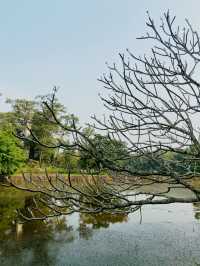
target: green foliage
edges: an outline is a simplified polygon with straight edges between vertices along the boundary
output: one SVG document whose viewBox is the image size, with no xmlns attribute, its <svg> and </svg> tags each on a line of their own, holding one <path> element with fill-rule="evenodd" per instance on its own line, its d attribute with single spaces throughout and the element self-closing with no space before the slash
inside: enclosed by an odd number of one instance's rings
<svg viewBox="0 0 200 266">
<path fill-rule="evenodd" d="M 151 154 L 151 156 L 149 156 L 149 154 L 145 155 L 145 154 L 139 157 L 133 157 L 128 160 L 126 166 L 129 170 L 137 172 L 141 174 L 147 173 L 151 172 L 152 174 L 156 173 L 165 174 L 170 174 L 167 170 L 175 172 L 181 174 L 185 173 L 189 170 L 194 172 L 194 162 L 189 162 L 191 161 L 187 159 L 190 158 L 187 154 L 168 151 L 166 152 L 161 155 L 158 153 Z"/>
<path fill-rule="evenodd" d="M 69 170 L 74 173 L 77 172 L 79 160 L 79 157 L 77 153 L 72 151 L 70 153 L 66 150 L 62 150 L 64 151 L 58 153 L 55 157 L 54 166 L 64 170 L 65 172 Z"/>
<path fill-rule="evenodd" d="M 51 94 L 43 96 L 37 96 L 34 101 L 30 101 L 25 99 L 7 100 L 7 102 L 12 106 L 12 111 L 5 116 L 5 114 L 0 115 L 0 125 L 6 124 L 12 127 L 11 131 L 13 131 L 18 135 L 24 138 L 23 143 L 23 147 L 27 154 L 30 161 L 39 161 L 39 167 L 46 167 L 50 165 L 54 165 L 54 163 L 57 159 L 56 156 L 60 157 L 58 149 L 53 149 L 47 148 L 35 142 L 33 137 L 30 132 L 27 128 L 29 128 L 34 136 L 43 144 L 53 146 L 57 144 L 57 140 L 62 138 L 63 141 L 67 141 L 67 134 L 61 136 L 59 125 L 55 121 L 51 112 L 43 102 L 46 101 L 48 102 L 51 98 Z M 60 103 L 55 96 L 54 101 L 53 110 L 55 115 L 59 118 L 60 121 L 67 126 L 70 126 L 70 121 L 74 120 L 77 121 L 78 119 L 71 114 L 67 114 L 64 106 Z"/>
<path fill-rule="evenodd" d="M 200 165 L 197 161 L 190 162 L 184 158 L 188 156 L 169 151 L 160 156 L 155 155 L 155 158 L 143 155 L 138 158 L 134 153 L 133 156 L 129 155 L 128 150 L 125 143 L 95 133 L 94 129 L 90 127 L 86 127 L 83 131 L 84 135 L 92 141 L 93 147 L 88 143 L 85 144 L 85 149 L 79 153 L 75 150 L 68 151 L 66 150 L 62 151 L 58 149 L 47 148 L 33 141 L 33 137 L 27 129 L 29 127 L 38 140 L 42 143 L 50 146 L 54 146 L 60 141 L 69 145 L 70 140 L 67 134 L 60 130 L 59 126 L 55 121 L 51 112 L 43 102 L 44 101 L 50 103 L 51 95 L 36 97 L 35 101 L 23 99 L 10 100 L 6 101 L 12 106 L 12 112 L 0 113 L 0 124 L 1 130 L 7 132 L 6 134 L 11 136 L 11 140 L 15 143 L 14 137 L 10 135 L 12 131 L 19 135 L 29 139 L 18 142 L 22 147 L 28 158 L 29 162 L 25 169 L 33 171 L 41 172 L 44 167 L 52 171 L 65 171 L 70 168 L 71 172 L 77 172 L 80 168 L 85 170 L 104 171 L 102 165 L 107 165 L 111 168 L 125 168 L 131 171 L 136 171 L 142 173 L 150 171 L 153 173 L 165 171 L 166 173 L 166 167 L 162 167 L 167 164 L 170 168 L 179 173 L 183 173 L 187 171 L 199 172 Z M 71 114 L 67 113 L 63 105 L 62 105 L 55 96 L 54 101 L 53 110 L 59 121 L 61 121 L 66 127 L 70 127 L 72 120 L 77 121 L 79 120 Z M 16 156 L 17 160 L 14 164 L 10 164 L 11 158 L 14 158 L 13 155 L 6 157 L 5 153 L 1 153 L 2 167 L 2 173 L 13 173 L 18 167 L 18 161 L 21 161 L 20 157 Z M 196 153 L 195 147 L 191 146 L 187 151 L 191 153 Z M 29 164 L 36 161 L 36 168 Z M 6 140 L 4 144 L 10 146 L 10 142 Z M 7 170 L 8 164 L 13 166 Z M 15 149 L 11 152 L 15 154 Z"/>
<path fill-rule="evenodd" d="M 117 140 L 111 139 L 107 136 L 103 136 L 98 134 L 95 134 L 91 140 L 93 144 L 92 150 L 88 152 L 87 150 L 92 148 L 90 147 L 86 147 L 86 153 L 85 151 L 81 152 L 79 164 L 81 169 L 91 169 L 100 170 L 102 167 L 101 162 L 104 161 L 104 164 L 109 164 L 109 166 L 118 167 L 123 167 L 125 162 L 129 156 L 128 151 L 126 145 L 122 142 Z"/>
<path fill-rule="evenodd" d="M 13 122 L 13 113 L 9 112 L 1 112 L 0 115 L 0 127 L 2 131 L 5 131 L 10 132 L 14 131 L 15 128 Z"/>
<path fill-rule="evenodd" d="M 134 157 L 127 161 L 126 166 L 127 169 L 134 172 L 134 171 L 140 173 L 150 172 L 154 173 L 161 170 L 161 164 L 162 162 L 160 160 L 147 157 L 147 156 L 144 155 L 140 157 Z"/>
<path fill-rule="evenodd" d="M 24 152 L 18 145 L 16 141 L 16 138 L 7 132 L 5 131 L 0 131 L 0 175 L 9 175 L 14 173 L 22 164 L 25 160 L 25 156 Z"/>
<path fill-rule="evenodd" d="M 6 122 L 11 125 L 12 129 L 15 133 L 20 134 L 26 136 L 28 135 L 27 127 L 29 127 L 35 111 L 37 102 L 24 99 L 17 99 L 15 100 L 7 99 L 7 103 L 11 105 L 12 111 L 8 113 L 7 112 L 7 117 Z"/>
</svg>

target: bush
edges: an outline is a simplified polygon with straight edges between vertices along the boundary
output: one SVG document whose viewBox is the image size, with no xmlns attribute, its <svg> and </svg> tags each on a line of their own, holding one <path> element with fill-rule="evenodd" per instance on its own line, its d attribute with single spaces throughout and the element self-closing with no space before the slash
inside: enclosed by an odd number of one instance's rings
<svg viewBox="0 0 200 266">
<path fill-rule="evenodd" d="M 23 150 L 19 147 L 19 144 L 16 139 L 13 135 L 5 131 L 0 131 L 0 175 L 3 176 L 4 176 L 12 174 L 22 165 L 25 160 L 25 154 Z"/>
</svg>

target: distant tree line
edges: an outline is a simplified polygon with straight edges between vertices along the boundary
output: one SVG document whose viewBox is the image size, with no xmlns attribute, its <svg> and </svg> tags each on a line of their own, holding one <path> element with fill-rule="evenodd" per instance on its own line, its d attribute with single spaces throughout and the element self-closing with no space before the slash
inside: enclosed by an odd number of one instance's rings
<svg viewBox="0 0 200 266">
<path fill-rule="evenodd" d="M 191 172 L 199 171 L 200 167 L 199 163 L 188 163 L 188 158 L 187 152 L 185 152 L 186 155 L 170 151 L 160 156 L 159 152 L 153 153 L 151 157 L 147 156 L 143 155 L 135 157 L 130 155 L 128 147 L 124 141 L 117 140 L 112 138 L 108 135 L 103 135 L 96 133 L 94 129 L 87 127 L 84 129 L 84 133 L 91 141 L 94 146 L 88 145 L 88 142 L 85 143 L 85 150 L 78 151 L 75 146 L 71 145 L 70 149 L 60 149 L 57 144 L 58 140 L 63 142 L 70 146 L 71 139 L 69 138 L 68 131 L 61 130 L 59 123 L 55 123 L 53 115 L 43 103 L 43 101 L 48 99 L 52 96 L 50 95 L 36 97 L 35 100 L 19 99 L 8 99 L 7 102 L 11 107 L 11 111 L 0 113 L 0 171 L 1 175 L 12 174 L 19 168 L 28 165 L 31 167 L 41 167 L 39 168 L 49 167 L 62 170 L 70 169 L 70 171 L 75 173 L 81 170 L 89 172 L 97 172 L 102 170 L 101 159 L 108 162 L 110 166 L 125 168 L 131 171 L 135 170 L 141 174 L 151 171 L 153 173 L 166 173 L 166 167 L 162 167 L 161 159 L 178 173 L 183 173 L 190 168 Z M 68 114 L 64 106 L 55 97 L 53 108 L 54 114 L 59 117 L 67 128 L 73 127 L 73 123 L 79 124 L 79 119 L 72 114 Z M 92 147 L 95 148 L 95 157 L 92 152 Z M 184 156 L 187 156 L 187 161 L 184 162 Z M 21 138 L 21 140 L 17 139 L 15 135 Z M 38 141 L 34 141 L 36 137 Z M 192 147 L 188 151 L 192 149 Z"/>
<path fill-rule="evenodd" d="M 38 96 L 34 100 L 18 99 L 13 100 L 9 98 L 6 102 L 11 106 L 11 112 L 0 112 L 0 172 L 3 175 L 13 174 L 18 168 L 28 165 L 31 167 L 37 166 L 41 168 L 48 167 L 65 170 L 70 168 L 71 172 L 76 172 L 82 170 L 95 172 L 100 170 L 101 166 L 96 158 L 94 158 L 88 150 L 87 143 L 85 145 L 85 150 L 79 151 L 73 146 L 68 150 L 59 149 L 59 147 L 55 148 L 57 141 L 62 139 L 62 142 L 70 145 L 70 139 L 67 133 L 65 135 L 60 129 L 59 125 L 55 122 L 51 112 L 47 109 L 43 103 L 43 100 L 49 99 L 50 95 Z M 98 151 L 99 156 L 112 161 L 120 165 L 124 164 L 124 157 L 128 156 L 128 151 L 125 143 L 116 140 L 112 140 L 109 136 L 103 136 L 96 133 L 91 127 L 85 127 L 84 132 L 91 140 Z M 64 106 L 57 99 L 54 99 L 54 104 L 53 108 L 55 115 L 61 119 L 65 126 L 70 129 L 73 122 L 78 124 L 79 119 L 72 114 L 68 114 Z M 8 159 L 5 165 L 5 155 Z M 36 136 L 38 142 L 34 141 Z M 10 169 L 5 170 L 6 167 Z"/>
</svg>

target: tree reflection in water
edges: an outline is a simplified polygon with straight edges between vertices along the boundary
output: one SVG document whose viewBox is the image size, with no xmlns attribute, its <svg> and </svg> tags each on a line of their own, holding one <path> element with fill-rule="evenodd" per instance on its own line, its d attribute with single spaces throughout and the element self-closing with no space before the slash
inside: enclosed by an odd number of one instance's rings
<svg viewBox="0 0 200 266">
<path fill-rule="evenodd" d="M 27 214 L 27 208 L 34 204 L 32 197 L 29 195 L 24 195 L 24 199 L 21 198 L 20 205 L 12 204 L 13 197 L 9 202 L 6 202 L 6 197 L 1 203 L 2 207 L 0 225 L 0 254 L 1 252 L 0 264 L 4 265 L 4 260 L 6 257 L 6 262 L 9 266 L 16 262 L 18 266 L 22 264 L 24 260 L 32 265 L 37 265 L 38 261 L 46 265 L 55 265 L 55 258 L 49 255 L 49 246 L 53 243 L 68 243 L 72 242 L 76 239 L 87 239 L 91 238 L 95 229 L 106 228 L 112 223 L 122 222 L 127 221 L 127 214 L 112 215 L 110 214 L 99 214 L 95 215 L 89 214 L 81 214 L 76 217 L 77 226 L 70 225 L 69 221 L 69 217 L 63 216 L 56 218 L 49 219 L 44 221 L 40 220 L 27 222 L 20 219 L 15 212 L 15 208 L 19 208 L 22 213 Z M 7 213 L 13 213 L 9 217 Z M 21 261 L 13 261 L 17 258 Z"/>
<path fill-rule="evenodd" d="M 123 213 L 118 214 L 102 213 L 98 214 L 80 214 L 80 223 L 87 224 L 91 224 L 93 228 L 93 229 L 104 228 L 108 228 L 110 224 L 116 223 L 127 222 L 128 218 L 128 215 L 126 214 L 121 214 Z"/>
<path fill-rule="evenodd" d="M 107 228 L 111 225 L 109 224 L 126 222 L 128 221 L 128 216 L 129 215 L 120 213 L 121 214 L 106 214 L 102 213 L 94 214 L 89 214 L 81 213 L 79 216 L 79 227 L 78 229 L 80 238 L 89 239 L 92 235 L 93 231 L 96 229 L 105 228 Z"/>
<path fill-rule="evenodd" d="M 23 208 L 21 202 L 19 206 L 15 205 L 12 208 L 12 204 L 6 204 L 6 199 L 4 199 L 5 204 L 2 209 L 4 213 L 1 213 L 2 218 L 0 222 L 0 239 L 5 240 L 19 241 L 21 242 L 25 241 L 40 240 L 44 243 L 49 240 L 70 242 L 76 239 L 77 231 L 79 238 L 89 239 L 92 236 L 93 230 L 103 228 L 108 228 L 110 224 L 116 223 L 127 222 L 128 218 L 128 214 L 105 214 L 101 213 L 97 214 L 88 214 L 84 213 L 80 214 L 77 219 L 78 225 L 76 229 L 74 226 L 68 224 L 68 216 L 61 216 L 57 218 L 52 218 L 44 221 L 40 220 L 27 222 L 17 216 L 17 214 L 13 215 L 13 213 L 9 218 L 6 214 L 10 212 L 14 213 L 17 206 L 22 214 L 27 215 L 27 210 L 29 207 L 33 207 L 34 203 L 32 195 L 24 195 L 23 204 Z M 1 226 L 6 222 L 6 226 Z"/>
<path fill-rule="evenodd" d="M 181 228 L 179 222 L 166 227 L 166 223 L 144 223 L 135 230 L 131 231 L 130 239 L 128 238 L 129 234 L 129 229 L 136 225 L 132 222 L 133 215 L 128 221 L 128 214 L 87 214 L 74 214 L 70 216 L 62 216 L 44 221 L 24 222 L 16 217 L 15 209 L 17 208 L 24 212 L 33 202 L 29 194 L 14 194 L 12 190 L 0 194 L 0 266 L 17 265 L 70 265 L 68 264 L 58 264 L 59 260 L 67 262 L 68 258 L 70 264 L 75 255 L 77 257 L 81 254 L 86 258 L 89 256 L 97 260 L 95 253 L 100 248 L 104 255 L 107 255 L 106 251 L 111 252 L 113 247 L 118 247 L 124 255 L 123 262 L 125 257 L 131 260 L 131 256 L 127 257 L 127 250 L 134 253 L 134 243 L 138 243 L 138 236 L 142 237 L 140 249 L 138 250 L 143 250 L 143 240 L 145 246 L 149 242 L 145 239 L 154 239 L 153 235 L 159 232 L 158 237 L 161 235 L 160 241 L 170 243 L 174 235 L 174 241 L 181 237 L 178 233 L 175 237 L 172 228 Z M 111 227 L 111 224 L 120 223 L 128 222 L 127 229 L 128 235 L 122 236 L 120 226 L 114 227 L 107 231 L 105 228 Z M 184 224 L 183 234 L 180 243 L 184 243 L 185 229 L 188 235 L 193 234 L 193 231 L 190 232 L 191 225 Z M 200 202 L 193 205 L 196 220 L 200 218 Z M 179 255 L 187 252 L 188 248 L 185 245 L 178 247 Z M 105 244 L 105 239 L 113 240 Z M 122 241 L 123 248 L 117 243 Z M 97 244 L 98 247 L 96 251 L 94 246 Z M 161 238 L 165 236 L 165 241 Z M 152 234 L 152 228 L 155 229 Z M 159 243 L 158 249 L 161 247 Z M 88 265 L 87 263 L 82 265 Z"/>
<path fill-rule="evenodd" d="M 194 215 L 195 219 L 200 220 L 200 202 L 198 203 L 193 203 L 194 213 Z"/>
</svg>

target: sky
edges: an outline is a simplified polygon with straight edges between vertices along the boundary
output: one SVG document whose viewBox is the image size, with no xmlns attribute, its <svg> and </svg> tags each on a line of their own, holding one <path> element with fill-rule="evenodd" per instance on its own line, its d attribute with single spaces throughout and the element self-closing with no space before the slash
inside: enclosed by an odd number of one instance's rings
<svg viewBox="0 0 200 266">
<path fill-rule="evenodd" d="M 6 98 L 24 98 L 33 99 L 38 95 L 44 95 L 52 91 L 53 86 L 59 86 L 58 98 L 66 107 L 69 113 L 73 113 L 79 117 L 81 122 L 89 122 L 91 114 L 96 114 L 100 117 L 104 112 L 103 106 L 98 96 L 99 93 L 103 93 L 103 85 L 97 80 L 103 73 L 107 73 L 106 62 L 112 63 L 118 61 L 118 52 L 125 52 L 127 47 L 136 54 L 141 54 L 150 47 L 148 43 L 136 40 L 136 38 L 146 32 L 145 22 L 147 9 L 158 23 L 162 14 L 169 9 L 171 13 L 177 16 L 177 23 L 181 25 L 186 17 L 200 33 L 200 0 L 170 0 L 166 1 L 150 0 L 142 0 L 138 1 L 130 0 L 88 0 L 80 1 L 59 0 L 55 1 L 51 0 L 26 0 L 22 1 L 0 0 L 0 94 L 0 111 L 9 111 L 9 106 L 4 103 Z"/>
</svg>

